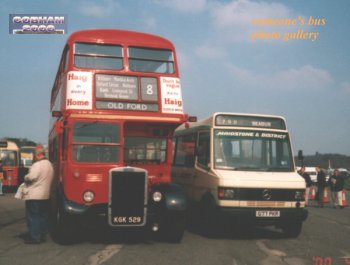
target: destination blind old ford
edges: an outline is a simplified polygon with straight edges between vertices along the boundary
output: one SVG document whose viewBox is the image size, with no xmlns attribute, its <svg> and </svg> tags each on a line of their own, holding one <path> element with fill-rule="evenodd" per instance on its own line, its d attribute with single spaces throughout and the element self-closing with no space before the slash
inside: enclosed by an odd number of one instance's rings
<svg viewBox="0 0 350 265">
<path fill-rule="evenodd" d="M 70 240 L 77 228 L 77 221 L 90 221 L 96 217 L 102 217 L 103 223 L 113 227 L 146 227 L 159 232 L 172 242 L 181 240 L 185 225 L 184 217 L 186 206 L 185 196 L 178 184 L 170 184 L 170 176 L 172 157 L 172 141 L 174 129 L 187 120 L 187 116 L 183 112 L 181 88 L 175 50 L 171 42 L 159 36 L 135 32 L 118 30 L 87 30 L 74 33 L 70 36 L 64 49 L 52 91 L 51 98 L 52 125 L 49 138 L 50 159 L 54 165 L 56 177 L 58 181 L 55 198 L 53 202 L 53 234 L 61 240 Z"/>
</svg>

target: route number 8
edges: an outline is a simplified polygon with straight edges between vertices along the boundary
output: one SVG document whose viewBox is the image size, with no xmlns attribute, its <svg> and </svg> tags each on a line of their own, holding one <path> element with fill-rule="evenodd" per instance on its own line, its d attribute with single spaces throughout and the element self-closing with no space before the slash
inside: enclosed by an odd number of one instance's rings
<svg viewBox="0 0 350 265">
<path fill-rule="evenodd" d="M 153 93 L 153 85 L 152 84 L 148 84 L 146 88 L 146 94 L 149 95 L 153 95 L 154 91 Z"/>
</svg>

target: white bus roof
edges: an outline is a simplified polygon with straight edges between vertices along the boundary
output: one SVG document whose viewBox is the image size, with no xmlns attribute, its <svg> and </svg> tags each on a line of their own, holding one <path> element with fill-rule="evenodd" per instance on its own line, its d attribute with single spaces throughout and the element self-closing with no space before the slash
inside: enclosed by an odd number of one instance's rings
<svg viewBox="0 0 350 265">
<path fill-rule="evenodd" d="M 7 147 L 0 147 L 1 150 L 9 150 L 18 151 L 19 149 L 16 143 L 11 141 L 1 141 L 3 142 L 7 142 Z"/>
</svg>

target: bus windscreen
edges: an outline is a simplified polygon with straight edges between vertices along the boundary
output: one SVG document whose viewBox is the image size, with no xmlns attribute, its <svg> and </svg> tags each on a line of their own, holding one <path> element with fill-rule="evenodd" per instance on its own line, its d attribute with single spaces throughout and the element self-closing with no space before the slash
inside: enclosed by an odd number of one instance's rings
<svg viewBox="0 0 350 265">
<path fill-rule="evenodd" d="M 252 171 L 263 171 L 280 172 L 293 171 L 293 160 L 292 153 L 290 149 L 289 138 L 287 133 L 266 132 L 256 131 L 220 130 L 215 130 L 214 139 L 214 156 L 215 168 L 222 169 Z"/>
</svg>

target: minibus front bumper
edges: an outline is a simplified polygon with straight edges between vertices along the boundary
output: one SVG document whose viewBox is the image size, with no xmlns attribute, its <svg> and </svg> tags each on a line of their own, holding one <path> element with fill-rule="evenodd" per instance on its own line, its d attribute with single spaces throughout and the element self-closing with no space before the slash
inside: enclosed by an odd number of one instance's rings
<svg viewBox="0 0 350 265">
<path fill-rule="evenodd" d="M 294 221 L 302 222 L 306 220 L 308 216 L 308 211 L 304 208 L 256 208 L 244 207 L 246 208 L 238 207 L 217 207 L 217 213 L 220 218 L 231 221 L 244 224 L 257 225 L 275 225 L 281 223 L 287 222 Z"/>
</svg>

